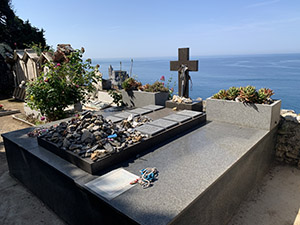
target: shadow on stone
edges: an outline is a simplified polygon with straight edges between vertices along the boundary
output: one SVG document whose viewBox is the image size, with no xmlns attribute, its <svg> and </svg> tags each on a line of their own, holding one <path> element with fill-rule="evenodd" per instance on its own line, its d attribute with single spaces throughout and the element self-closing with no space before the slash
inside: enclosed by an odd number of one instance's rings
<svg viewBox="0 0 300 225">
<path fill-rule="evenodd" d="M 244 105 L 250 107 L 251 107 L 258 112 L 259 111 L 257 107 L 254 103 L 249 103 L 243 102 Z"/>
</svg>

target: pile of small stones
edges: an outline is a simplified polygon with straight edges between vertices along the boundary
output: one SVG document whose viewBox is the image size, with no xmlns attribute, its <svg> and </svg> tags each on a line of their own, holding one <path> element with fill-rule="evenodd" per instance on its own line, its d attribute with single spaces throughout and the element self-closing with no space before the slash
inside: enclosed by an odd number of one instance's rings
<svg viewBox="0 0 300 225">
<path fill-rule="evenodd" d="M 62 150 L 68 150 L 84 158 L 90 157 L 95 162 L 106 156 L 116 153 L 133 144 L 148 138 L 148 136 L 137 131 L 134 128 L 150 121 L 150 119 L 144 116 L 137 117 L 133 119 L 132 117 L 124 120 L 119 124 L 115 124 L 109 120 L 104 119 L 102 115 L 98 115 L 88 112 L 77 118 L 73 118 L 67 122 L 62 122 L 58 125 L 51 126 L 47 131 L 43 133 L 40 137 L 50 142 L 54 143 Z"/>
<path fill-rule="evenodd" d="M 173 95 L 172 102 L 181 103 L 192 103 L 192 99 L 190 98 L 181 97 L 177 95 Z"/>
</svg>

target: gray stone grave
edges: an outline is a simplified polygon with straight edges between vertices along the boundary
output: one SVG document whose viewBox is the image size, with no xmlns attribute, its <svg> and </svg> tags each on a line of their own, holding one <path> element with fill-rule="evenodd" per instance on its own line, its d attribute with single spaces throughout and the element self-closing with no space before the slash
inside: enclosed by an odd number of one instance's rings
<svg viewBox="0 0 300 225">
<path fill-rule="evenodd" d="M 237 125 L 215 121 L 205 123 L 206 114 L 188 111 L 174 112 L 168 108 L 149 113 L 149 117 L 156 118 L 151 124 L 145 124 L 135 129 L 150 136 L 150 137 L 125 149 L 118 158 L 107 158 L 111 165 L 98 173 L 92 174 L 85 172 L 80 166 L 80 162 L 76 167 L 71 160 L 65 160 L 38 144 L 36 138 L 29 138 L 27 134 L 32 128 L 12 132 L 2 135 L 3 137 L 10 174 L 19 180 L 65 221 L 70 224 L 138 224 L 142 225 L 189 224 L 209 224 L 213 225 L 226 224 L 248 193 L 263 177 L 268 170 L 274 156 L 273 152 L 276 135 L 276 129 L 269 131 L 255 128 L 243 127 Z M 124 183 L 118 179 L 124 175 L 112 176 L 121 168 L 130 177 L 134 178 L 140 174 L 140 170 L 148 167 L 156 167 L 159 172 L 158 178 L 149 189 L 143 189 L 140 185 L 128 186 L 129 179 Z M 126 117 L 131 113 L 124 111 L 122 115 Z M 119 188 L 124 185 L 122 193 Z"/>
<path fill-rule="evenodd" d="M 169 224 L 207 224 L 218 225 L 227 223 L 243 199 L 268 170 L 273 158 L 274 141 L 276 130 L 268 131 L 213 121 L 181 136 L 177 137 L 171 141 L 132 160 L 121 163 L 98 175 L 91 175 L 67 161 L 38 145 L 35 138 L 30 138 L 26 135 L 32 128 L 11 132 L 3 135 L 4 142 L 10 174 L 20 181 L 65 221 L 69 224 L 117 224 L 134 224 L 149 225 L 156 224 L 160 225 Z M 138 175 L 140 170 L 147 167 L 156 167 L 159 171 L 158 179 L 154 182 L 152 187 L 144 189 L 139 185 L 135 185 L 121 194 L 112 198 L 107 198 L 95 189 L 91 190 L 89 185 L 104 175 L 115 169 L 122 168 L 131 174 Z M 116 190 L 117 186 L 104 185 L 107 193 Z M 158 139 L 166 132 L 161 132 L 157 135 Z"/>
</svg>

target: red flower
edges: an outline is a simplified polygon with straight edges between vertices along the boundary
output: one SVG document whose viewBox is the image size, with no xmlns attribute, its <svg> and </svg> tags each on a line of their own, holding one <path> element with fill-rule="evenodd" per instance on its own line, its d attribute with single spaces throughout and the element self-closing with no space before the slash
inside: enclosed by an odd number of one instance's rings
<svg viewBox="0 0 300 225">
<path fill-rule="evenodd" d="M 161 81 L 165 81 L 165 77 L 162 75 L 160 79 Z"/>
<path fill-rule="evenodd" d="M 163 87 L 164 86 L 164 82 L 162 82 Z"/>
<path fill-rule="evenodd" d="M 46 118 L 47 117 L 43 116 L 39 119 L 42 121 L 44 121 Z"/>
</svg>

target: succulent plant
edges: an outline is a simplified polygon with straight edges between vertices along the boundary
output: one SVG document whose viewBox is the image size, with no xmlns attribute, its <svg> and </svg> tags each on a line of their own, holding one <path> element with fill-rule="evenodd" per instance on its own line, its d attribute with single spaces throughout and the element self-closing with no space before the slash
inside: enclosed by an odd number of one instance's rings
<svg viewBox="0 0 300 225">
<path fill-rule="evenodd" d="M 223 89 L 221 90 L 216 94 L 212 96 L 214 97 L 212 98 L 217 99 L 221 99 L 226 100 L 227 98 L 227 91 L 224 89 Z"/>
<path fill-rule="evenodd" d="M 260 90 L 259 88 L 258 95 L 258 99 L 259 103 L 270 103 L 270 101 L 273 101 L 269 98 L 273 95 L 274 95 L 274 94 L 273 90 L 266 88 L 261 88 Z"/>
<path fill-rule="evenodd" d="M 240 89 L 236 87 L 230 87 L 227 91 L 227 99 L 230 100 L 235 100 L 238 95 L 239 95 Z"/>
<path fill-rule="evenodd" d="M 243 87 L 240 88 L 240 93 L 239 98 L 240 98 L 242 102 L 250 103 L 254 103 L 258 102 L 258 94 L 255 87 L 253 86 L 247 85 L 249 86 Z"/>
<path fill-rule="evenodd" d="M 247 85 L 249 86 L 237 88 L 238 87 L 231 87 L 227 90 L 221 89 L 218 93 L 214 94 L 212 98 L 214 99 L 233 100 L 241 102 L 250 103 L 270 104 L 274 101 L 270 98 L 274 93 L 273 90 L 266 88 L 261 88 L 258 92 L 254 86 Z"/>
<path fill-rule="evenodd" d="M 212 98 L 215 99 L 219 99 L 219 94 L 217 93 L 215 94 L 214 94 Z"/>
</svg>

